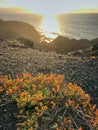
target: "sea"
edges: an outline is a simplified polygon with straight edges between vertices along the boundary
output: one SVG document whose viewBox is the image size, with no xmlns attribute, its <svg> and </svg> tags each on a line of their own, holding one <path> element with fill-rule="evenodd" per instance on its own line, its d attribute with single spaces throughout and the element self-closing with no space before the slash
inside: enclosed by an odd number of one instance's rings
<svg viewBox="0 0 98 130">
<path fill-rule="evenodd" d="M 52 40 L 58 36 L 59 35 L 61 35 L 67 37 L 71 39 L 73 38 L 78 39 L 86 39 L 91 40 L 95 38 L 98 38 L 98 14 L 63 14 L 56 17 L 55 24 L 52 26 L 57 25 L 58 30 L 57 28 L 57 30 L 52 30 L 52 32 L 50 32 L 44 28 L 43 29 L 41 25 L 43 24 L 43 18 L 41 17 L 35 16 L 37 15 L 27 14 L 0 14 L 0 18 L 6 20 L 14 20 L 26 22 L 30 24 L 36 28 L 44 38 L 42 39 L 46 38 L 48 40 Z M 46 21 L 47 26 L 52 27 L 51 18 L 50 20 L 50 24 L 48 19 L 48 24 Z"/>
<path fill-rule="evenodd" d="M 87 39 L 91 40 L 95 38 L 98 38 L 98 14 L 65 14 L 67 15 L 63 15 L 59 16 L 58 23 L 59 21 L 59 29 L 60 34 L 66 36 L 70 38 L 81 39 Z"/>
</svg>

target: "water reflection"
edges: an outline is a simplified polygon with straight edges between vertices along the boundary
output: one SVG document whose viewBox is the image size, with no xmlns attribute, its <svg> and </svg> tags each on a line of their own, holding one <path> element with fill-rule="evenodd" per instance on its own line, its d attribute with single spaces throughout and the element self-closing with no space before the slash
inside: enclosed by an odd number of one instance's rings
<svg viewBox="0 0 98 130">
<path fill-rule="evenodd" d="M 47 16 L 44 16 L 41 27 L 41 33 L 43 37 L 42 36 L 42 41 L 45 40 L 47 42 L 49 42 L 56 38 L 58 34 L 58 26 L 56 16 L 48 15 L 47 13 Z"/>
</svg>

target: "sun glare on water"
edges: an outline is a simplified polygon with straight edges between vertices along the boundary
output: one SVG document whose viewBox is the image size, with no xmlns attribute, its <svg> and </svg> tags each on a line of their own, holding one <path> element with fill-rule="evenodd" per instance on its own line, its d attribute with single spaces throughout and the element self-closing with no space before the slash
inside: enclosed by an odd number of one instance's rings
<svg viewBox="0 0 98 130">
<path fill-rule="evenodd" d="M 43 19 L 41 27 L 43 35 L 46 37 L 46 41 L 49 42 L 56 38 L 57 36 L 58 30 L 58 26 L 56 16 L 50 15 L 48 15 L 48 14 L 44 16 Z M 45 40 L 45 39 L 44 38 L 44 40 Z"/>
</svg>

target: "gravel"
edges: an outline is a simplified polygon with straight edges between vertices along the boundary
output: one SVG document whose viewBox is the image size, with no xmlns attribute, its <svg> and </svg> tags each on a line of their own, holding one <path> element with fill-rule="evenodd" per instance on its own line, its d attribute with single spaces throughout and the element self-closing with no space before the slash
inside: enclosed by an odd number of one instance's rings
<svg viewBox="0 0 98 130">
<path fill-rule="evenodd" d="M 20 74 L 24 71 L 28 72 L 34 75 L 40 72 L 49 74 L 47 73 L 63 74 L 65 75 L 65 79 L 66 83 L 71 82 L 76 83 L 82 87 L 85 92 L 91 95 L 91 98 L 92 102 L 97 104 L 98 106 L 98 57 L 94 58 L 92 57 L 82 56 L 66 55 L 61 54 L 54 52 L 47 52 L 36 50 L 37 49 L 26 48 L 18 46 L 10 46 L 8 41 L 0 41 L 0 75 L 11 75 L 14 79 L 16 75 L 16 74 Z"/>
</svg>

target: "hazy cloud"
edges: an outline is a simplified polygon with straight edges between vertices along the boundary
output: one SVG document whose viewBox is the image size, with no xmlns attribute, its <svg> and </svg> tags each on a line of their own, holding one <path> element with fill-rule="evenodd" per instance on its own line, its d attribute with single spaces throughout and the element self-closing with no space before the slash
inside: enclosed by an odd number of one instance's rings
<svg viewBox="0 0 98 130">
<path fill-rule="evenodd" d="M 0 7 L 0 14 L 8 14 L 21 13 L 30 13 L 28 11 L 22 8 L 14 7 L 10 7 L 6 8 L 4 7 Z"/>
<path fill-rule="evenodd" d="M 98 8 L 94 9 L 93 8 L 89 9 L 82 9 L 76 10 L 73 12 L 78 13 L 98 13 Z"/>
</svg>

